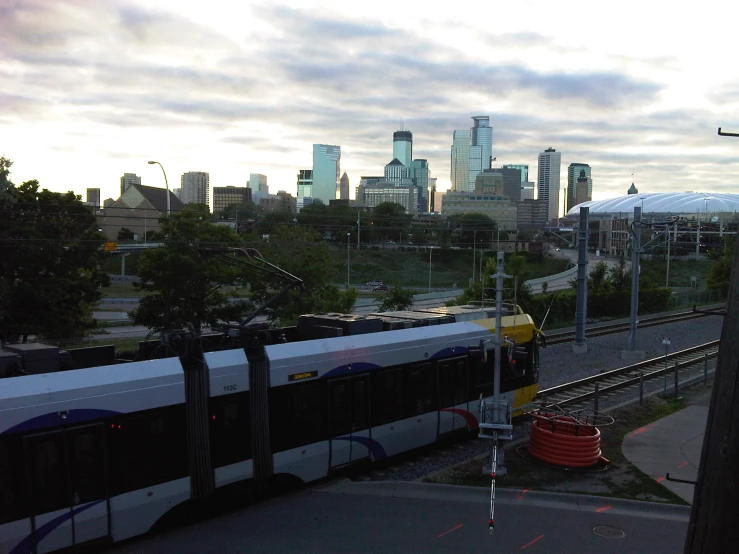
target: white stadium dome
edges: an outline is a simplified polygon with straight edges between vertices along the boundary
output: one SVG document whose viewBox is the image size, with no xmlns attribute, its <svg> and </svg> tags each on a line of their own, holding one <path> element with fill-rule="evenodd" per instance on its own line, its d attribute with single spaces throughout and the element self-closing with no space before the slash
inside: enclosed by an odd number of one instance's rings
<svg viewBox="0 0 739 554">
<path fill-rule="evenodd" d="M 700 193 L 686 192 L 684 193 L 637 193 L 604 200 L 590 201 L 579 204 L 569 210 L 567 214 L 568 217 L 579 215 L 579 207 L 589 207 L 591 215 L 601 215 L 617 213 L 633 213 L 635 207 L 642 207 L 642 213 L 675 214 L 700 214 L 735 213 L 739 210 L 739 194 L 719 193 Z"/>
</svg>

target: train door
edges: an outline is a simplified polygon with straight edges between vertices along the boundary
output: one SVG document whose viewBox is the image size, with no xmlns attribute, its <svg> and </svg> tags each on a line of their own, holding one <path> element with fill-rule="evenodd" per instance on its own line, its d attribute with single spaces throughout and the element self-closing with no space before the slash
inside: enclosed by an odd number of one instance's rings
<svg viewBox="0 0 739 554">
<path fill-rule="evenodd" d="M 467 359 L 460 357 L 439 362 L 439 397 L 440 401 L 439 424 L 439 436 L 466 429 L 470 422 L 471 415 L 468 411 L 466 388 L 467 390 Z"/>
<path fill-rule="evenodd" d="M 330 467 L 335 468 L 368 456 L 369 418 L 369 379 L 367 375 L 332 380 L 328 382 L 329 392 L 329 421 L 331 450 Z"/>
<path fill-rule="evenodd" d="M 102 425 L 98 424 L 61 431 L 27 436 L 24 439 L 24 449 L 27 462 L 34 534 L 37 554 L 45 553 L 109 536 L 109 512 L 105 483 L 105 466 Z"/>
</svg>

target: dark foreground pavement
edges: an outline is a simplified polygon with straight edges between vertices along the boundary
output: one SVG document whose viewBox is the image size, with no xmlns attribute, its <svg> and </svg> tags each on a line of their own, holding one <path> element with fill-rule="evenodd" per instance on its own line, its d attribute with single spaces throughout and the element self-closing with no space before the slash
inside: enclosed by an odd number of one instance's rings
<svg viewBox="0 0 739 554">
<path fill-rule="evenodd" d="M 500 491 L 496 506 L 496 528 L 491 534 L 488 530 L 488 491 L 480 488 L 412 483 L 339 483 L 325 484 L 255 505 L 246 509 L 198 524 L 154 536 L 140 538 L 112 548 L 113 553 L 276 553 L 375 552 L 422 553 L 478 552 L 575 553 L 682 553 L 690 508 L 596 497 L 507 490 Z"/>
</svg>

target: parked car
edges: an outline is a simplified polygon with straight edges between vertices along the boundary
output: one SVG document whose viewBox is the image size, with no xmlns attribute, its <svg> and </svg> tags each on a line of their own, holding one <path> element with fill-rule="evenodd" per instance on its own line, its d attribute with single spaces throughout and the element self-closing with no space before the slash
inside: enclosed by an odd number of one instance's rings
<svg viewBox="0 0 739 554">
<path fill-rule="evenodd" d="M 373 280 L 371 281 L 366 283 L 366 286 L 375 287 L 383 284 L 382 280 Z"/>
<path fill-rule="evenodd" d="M 390 288 L 386 285 L 382 284 L 373 288 L 373 292 L 387 292 L 389 289 Z"/>
</svg>

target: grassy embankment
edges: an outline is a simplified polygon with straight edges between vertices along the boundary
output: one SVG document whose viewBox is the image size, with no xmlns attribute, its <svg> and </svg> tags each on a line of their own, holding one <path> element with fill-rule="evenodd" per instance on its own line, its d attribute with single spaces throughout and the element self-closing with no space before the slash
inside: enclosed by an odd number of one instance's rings
<svg viewBox="0 0 739 554">
<path fill-rule="evenodd" d="M 385 249 L 371 250 L 351 251 L 350 268 L 351 283 L 360 284 L 376 279 L 382 280 L 385 284 L 410 288 L 427 289 L 429 282 L 429 255 L 427 251 L 405 251 Z M 431 255 L 431 288 L 452 288 L 455 284 L 459 288 L 467 287 L 472 274 L 473 250 L 434 250 Z M 531 262 L 532 279 L 562 272 L 566 269 L 567 261 L 544 256 L 540 262 Z M 332 248 L 332 258 L 334 262 L 334 282 L 346 283 L 347 259 L 346 250 Z M 480 251 L 476 255 L 475 273 L 479 271 Z M 493 256 L 487 251 L 482 264 Z"/>
</svg>

